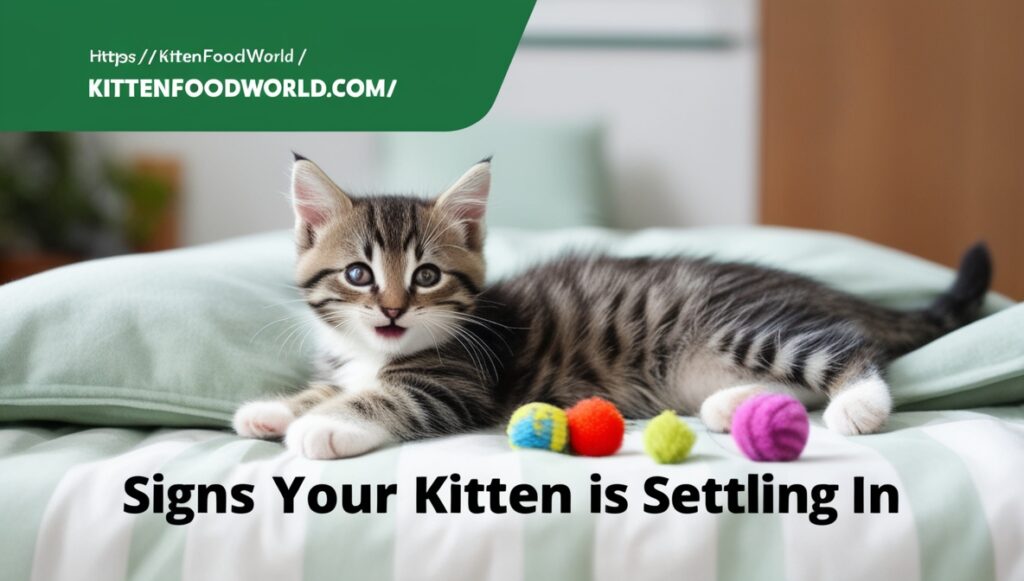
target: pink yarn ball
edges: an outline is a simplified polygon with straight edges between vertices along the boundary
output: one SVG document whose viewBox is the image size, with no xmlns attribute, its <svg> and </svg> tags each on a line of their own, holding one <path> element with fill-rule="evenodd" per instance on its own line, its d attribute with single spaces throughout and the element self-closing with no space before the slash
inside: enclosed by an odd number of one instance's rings
<svg viewBox="0 0 1024 581">
<path fill-rule="evenodd" d="M 754 461 L 792 461 L 799 457 L 806 445 L 809 433 L 809 422 L 807 413 L 804 407 L 796 398 L 781 394 L 760 394 L 747 400 L 736 409 L 733 416 L 731 429 L 734 440 L 745 456 Z"/>
</svg>

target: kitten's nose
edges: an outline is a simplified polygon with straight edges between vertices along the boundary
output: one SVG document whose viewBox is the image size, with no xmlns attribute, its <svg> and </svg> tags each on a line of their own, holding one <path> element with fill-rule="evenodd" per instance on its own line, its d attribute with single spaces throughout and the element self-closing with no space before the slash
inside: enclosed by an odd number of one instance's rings
<svg viewBox="0 0 1024 581">
<path fill-rule="evenodd" d="M 399 308 L 393 308 L 381 307 L 381 309 L 386 316 L 392 320 L 396 319 L 402 315 L 405 309 Z"/>
</svg>

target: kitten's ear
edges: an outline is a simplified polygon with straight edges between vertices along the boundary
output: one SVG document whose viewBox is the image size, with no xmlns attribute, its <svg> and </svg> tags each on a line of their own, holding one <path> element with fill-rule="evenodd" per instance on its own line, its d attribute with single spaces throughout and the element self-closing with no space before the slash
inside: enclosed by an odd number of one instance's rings
<svg viewBox="0 0 1024 581">
<path fill-rule="evenodd" d="M 486 158 L 473 166 L 453 185 L 438 197 L 434 206 L 439 210 L 450 216 L 476 223 L 482 222 L 485 215 L 491 180 L 491 158 Z"/>
<path fill-rule="evenodd" d="M 298 227 L 305 225 L 317 229 L 332 217 L 343 214 L 352 208 L 352 201 L 315 163 L 298 154 L 294 154 L 295 158 L 292 171 L 292 200 Z"/>
</svg>

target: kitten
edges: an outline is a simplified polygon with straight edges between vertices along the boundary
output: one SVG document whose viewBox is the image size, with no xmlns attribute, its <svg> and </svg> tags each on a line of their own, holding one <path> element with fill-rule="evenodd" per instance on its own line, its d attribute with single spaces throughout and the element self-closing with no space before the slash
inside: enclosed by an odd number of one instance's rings
<svg viewBox="0 0 1024 581">
<path fill-rule="evenodd" d="M 953 287 L 925 310 L 902 312 L 875 306 L 801 276 L 746 264 L 684 258 L 618 258 L 582 255 L 567 256 L 486 288 L 483 253 L 485 205 L 490 185 L 490 160 L 479 162 L 434 201 L 392 196 L 353 198 L 342 191 L 313 162 L 296 155 L 292 183 L 298 252 L 297 281 L 310 308 L 316 313 L 321 339 L 320 378 L 292 396 L 245 404 L 235 415 L 234 428 L 241 436 L 284 439 L 288 448 L 308 458 L 343 458 L 393 443 L 500 425 L 518 405 L 535 400 L 565 406 L 595 394 L 613 401 L 627 418 L 650 417 L 666 409 L 699 414 L 710 430 L 727 432 L 734 409 L 748 397 L 762 390 L 788 390 L 810 405 L 828 404 L 823 417 L 827 427 L 846 435 L 878 431 L 890 414 L 891 398 L 880 369 L 884 363 L 976 318 L 991 277 L 990 255 L 982 244 L 968 251 Z"/>
</svg>

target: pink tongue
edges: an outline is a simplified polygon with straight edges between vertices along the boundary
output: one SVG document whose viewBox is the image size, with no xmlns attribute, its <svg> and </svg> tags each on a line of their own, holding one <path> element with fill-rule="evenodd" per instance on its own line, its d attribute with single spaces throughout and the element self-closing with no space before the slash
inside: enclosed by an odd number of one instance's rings
<svg viewBox="0 0 1024 581">
<path fill-rule="evenodd" d="M 398 338 L 402 336 L 406 329 L 396 325 L 387 325 L 389 326 L 376 327 L 376 332 L 380 335 L 386 338 Z"/>
</svg>

